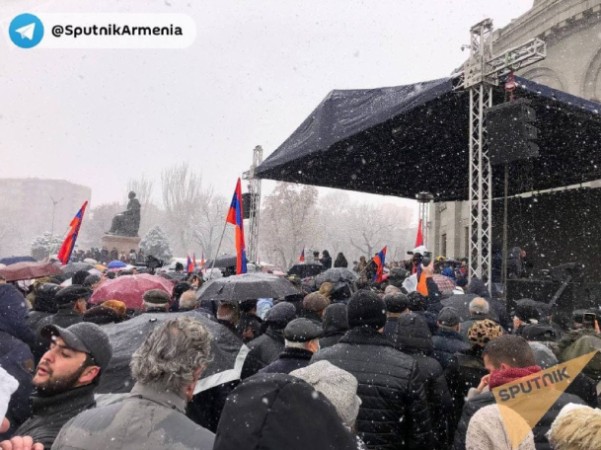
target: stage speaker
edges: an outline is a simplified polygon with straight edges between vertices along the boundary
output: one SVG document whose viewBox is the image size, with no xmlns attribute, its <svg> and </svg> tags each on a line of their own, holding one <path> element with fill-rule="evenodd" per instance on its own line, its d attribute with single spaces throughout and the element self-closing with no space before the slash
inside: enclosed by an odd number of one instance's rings
<svg viewBox="0 0 601 450">
<path fill-rule="evenodd" d="M 254 193 L 254 196 L 251 196 L 251 193 L 243 193 L 242 196 L 243 215 L 243 219 L 249 219 L 251 214 L 252 210 L 258 207 L 257 201 L 258 203 L 258 195 Z"/>
<path fill-rule="evenodd" d="M 531 158 L 539 156 L 539 146 L 534 142 L 538 137 L 538 130 L 535 125 L 536 119 L 535 111 L 530 105 L 530 99 L 519 99 L 512 102 L 508 102 L 488 108 L 485 115 L 486 138 L 491 164 L 498 165 Z"/>
</svg>

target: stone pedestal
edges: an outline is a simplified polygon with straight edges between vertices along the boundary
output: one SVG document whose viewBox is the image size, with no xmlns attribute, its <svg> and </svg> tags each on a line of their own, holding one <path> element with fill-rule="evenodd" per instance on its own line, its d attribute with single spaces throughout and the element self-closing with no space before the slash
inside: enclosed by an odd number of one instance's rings
<svg viewBox="0 0 601 450">
<path fill-rule="evenodd" d="M 132 248 L 138 253 L 140 240 L 142 239 L 139 237 L 122 236 L 106 234 L 102 238 L 102 246 L 110 252 L 115 247 L 119 253 L 119 254 L 123 253 L 128 256 Z"/>
</svg>

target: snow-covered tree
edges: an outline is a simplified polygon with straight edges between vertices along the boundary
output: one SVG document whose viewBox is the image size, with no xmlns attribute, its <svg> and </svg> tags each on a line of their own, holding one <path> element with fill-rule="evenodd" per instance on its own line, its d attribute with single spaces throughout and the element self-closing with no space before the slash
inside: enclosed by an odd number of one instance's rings
<svg viewBox="0 0 601 450">
<path fill-rule="evenodd" d="M 60 237 L 53 235 L 47 231 L 33 240 L 31 248 L 31 254 L 34 258 L 38 260 L 42 260 L 48 257 L 52 254 L 56 254 L 58 251 L 62 243 L 62 239 Z"/>
<path fill-rule="evenodd" d="M 146 256 L 150 255 L 167 262 L 172 256 L 172 252 L 170 246 L 169 241 L 160 226 L 156 226 L 151 228 L 141 241 L 140 246 Z"/>
</svg>

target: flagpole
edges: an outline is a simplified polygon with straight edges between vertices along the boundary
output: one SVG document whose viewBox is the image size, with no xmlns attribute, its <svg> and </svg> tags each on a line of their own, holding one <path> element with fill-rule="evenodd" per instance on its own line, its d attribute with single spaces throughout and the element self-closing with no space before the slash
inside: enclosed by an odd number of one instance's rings
<svg viewBox="0 0 601 450">
<path fill-rule="evenodd" d="M 213 271 L 215 264 L 216 258 L 219 253 L 219 252 L 224 236 L 227 226 L 228 222 L 227 219 L 226 219 L 220 240 L 214 258 L 212 259 L 211 272 L 207 281 L 209 281 L 212 277 Z"/>
</svg>

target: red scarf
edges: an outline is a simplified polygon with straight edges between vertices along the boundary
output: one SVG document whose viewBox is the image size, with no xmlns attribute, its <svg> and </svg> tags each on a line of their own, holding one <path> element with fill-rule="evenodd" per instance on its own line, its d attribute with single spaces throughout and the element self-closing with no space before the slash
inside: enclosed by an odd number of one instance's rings
<svg viewBox="0 0 601 450">
<path fill-rule="evenodd" d="M 505 369 L 495 370 L 490 374 L 489 383 L 489 388 L 493 389 L 499 386 L 512 382 L 517 379 L 536 373 L 542 370 L 540 366 L 535 365 L 531 366 L 522 368 L 511 368 Z"/>
</svg>

